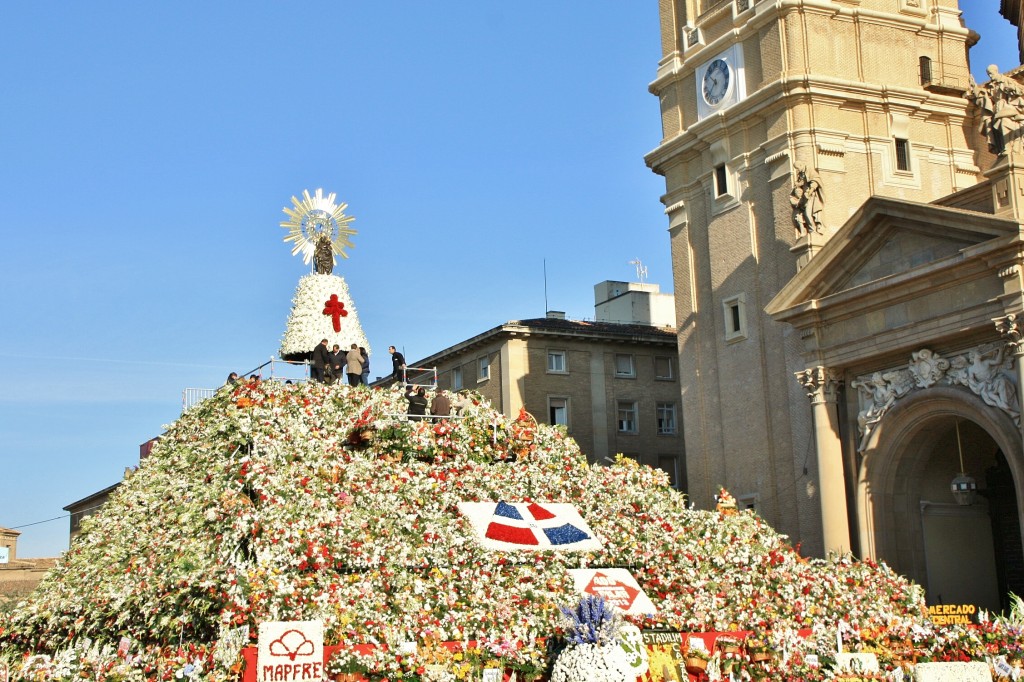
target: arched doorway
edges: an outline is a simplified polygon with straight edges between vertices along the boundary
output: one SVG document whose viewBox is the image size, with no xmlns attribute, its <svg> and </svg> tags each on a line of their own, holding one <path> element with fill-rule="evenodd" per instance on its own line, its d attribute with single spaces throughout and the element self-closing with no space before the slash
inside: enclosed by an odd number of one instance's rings
<svg viewBox="0 0 1024 682">
<path fill-rule="evenodd" d="M 968 603 L 999 611 L 1006 607 L 1007 592 L 1024 590 L 1024 559 L 1021 542 L 1020 509 L 1018 503 L 1024 472 L 1019 429 L 1005 413 L 985 405 L 974 395 L 958 389 L 942 387 L 917 392 L 893 405 L 876 429 L 859 459 L 857 514 L 861 544 L 865 554 L 883 560 L 927 589 L 929 603 Z M 973 505 L 958 506 L 949 489 L 950 483 L 960 470 L 961 451 L 964 470 L 976 480 L 980 492 Z"/>
</svg>

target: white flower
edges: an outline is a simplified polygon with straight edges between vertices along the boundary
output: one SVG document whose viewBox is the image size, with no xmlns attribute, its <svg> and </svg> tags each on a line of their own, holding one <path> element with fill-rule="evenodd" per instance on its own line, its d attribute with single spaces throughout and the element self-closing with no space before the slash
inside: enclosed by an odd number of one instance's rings
<svg viewBox="0 0 1024 682">
<path fill-rule="evenodd" d="M 327 338 L 330 346 L 337 344 L 346 351 L 353 343 L 370 351 L 370 346 L 361 327 L 356 309 L 344 279 L 335 275 L 311 274 L 300 278 L 280 350 L 282 356 L 311 352 L 323 338 Z M 324 314 L 325 305 L 332 295 L 342 304 L 348 315 L 339 317 L 340 331 L 334 331 L 332 315 Z"/>
<path fill-rule="evenodd" d="M 622 649 L 614 643 L 609 645 L 584 644 L 572 646 L 562 651 L 557 658 L 553 667 L 550 682 L 633 682 L 636 678 Z"/>
</svg>

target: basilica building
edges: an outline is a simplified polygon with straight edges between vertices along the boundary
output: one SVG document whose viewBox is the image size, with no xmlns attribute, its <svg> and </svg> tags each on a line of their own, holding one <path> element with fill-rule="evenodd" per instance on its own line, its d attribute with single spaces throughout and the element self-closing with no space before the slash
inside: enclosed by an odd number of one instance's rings
<svg viewBox="0 0 1024 682">
<path fill-rule="evenodd" d="M 666 182 L 664 202 L 672 246 L 688 494 L 699 507 L 710 507 L 720 486 L 755 502 L 758 512 L 812 555 L 835 551 L 881 559 L 926 587 L 929 603 L 968 603 L 999 610 L 1009 592 L 1024 592 L 1021 509 L 1024 482 L 1021 412 L 1024 294 L 1024 157 L 1020 136 L 1024 113 L 1024 90 L 1015 74 L 990 69 L 988 82 L 973 83 L 967 53 L 979 36 L 962 23 L 958 0 L 660 0 L 662 58 L 650 90 L 660 99 L 663 139 L 645 160 Z M 1019 2 L 1003 2 L 1003 16 L 1019 23 Z"/>
</svg>

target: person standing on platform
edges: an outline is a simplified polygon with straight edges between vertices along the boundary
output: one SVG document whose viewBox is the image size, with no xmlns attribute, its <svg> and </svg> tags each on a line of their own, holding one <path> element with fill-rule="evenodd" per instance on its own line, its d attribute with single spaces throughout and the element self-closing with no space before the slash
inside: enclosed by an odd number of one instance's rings
<svg viewBox="0 0 1024 682">
<path fill-rule="evenodd" d="M 330 360 L 328 346 L 328 341 L 325 337 L 315 348 L 312 353 L 310 368 L 310 375 L 312 380 L 323 383 L 325 379 L 325 369 L 329 367 Z"/>
<path fill-rule="evenodd" d="M 406 362 L 403 354 L 397 351 L 395 346 L 389 346 L 389 352 L 392 356 L 393 368 L 393 379 L 399 382 L 403 382 L 403 373 L 406 368 Z"/>
<path fill-rule="evenodd" d="M 438 421 L 442 418 L 448 418 L 451 414 L 451 402 L 444 392 L 437 390 L 430 404 L 430 412 L 436 419 L 433 421 Z"/>
<path fill-rule="evenodd" d="M 344 373 L 344 366 L 346 362 L 346 355 L 341 350 L 339 345 L 335 344 L 329 355 L 329 370 L 326 377 L 329 383 L 337 381 L 341 382 L 341 378 Z"/>
<path fill-rule="evenodd" d="M 364 347 L 358 347 L 363 359 L 361 379 L 363 385 L 369 385 L 370 366 L 368 353 Z"/>
<path fill-rule="evenodd" d="M 428 402 L 425 396 L 425 389 L 421 387 L 413 393 L 413 387 L 410 387 L 410 391 L 407 397 L 409 402 L 408 415 L 408 420 L 419 420 L 425 417 Z"/>
<path fill-rule="evenodd" d="M 362 366 L 362 356 L 356 343 L 352 343 L 346 357 L 347 361 L 347 366 L 346 370 L 350 386 L 357 386 L 361 384 Z"/>
</svg>

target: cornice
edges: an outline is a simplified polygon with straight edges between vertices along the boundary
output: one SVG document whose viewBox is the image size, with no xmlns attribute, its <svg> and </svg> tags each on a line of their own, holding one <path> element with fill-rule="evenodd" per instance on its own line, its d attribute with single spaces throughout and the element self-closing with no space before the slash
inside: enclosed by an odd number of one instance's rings
<svg viewBox="0 0 1024 682">
<path fill-rule="evenodd" d="M 737 127 L 749 124 L 749 119 L 769 109 L 790 108 L 803 103 L 818 105 L 829 103 L 839 105 L 859 104 L 876 107 L 881 111 L 896 107 L 908 110 L 909 114 L 926 109 L 931 116 L 936 114 L 951 117 L 954 122 L 967 118 L 968 102 L 962 98 L 934 93 L 923 89 L 889 85 L 879 85 L 824 76 L 811 76 L 800 74 L 781 78 L 749 94 L 747 98 L 722 111 L 695 122 L 675 136 L 662 142 L 659 146 L 645 155 L 645 163 L 652 168 L 659 168 L 671 158 L 698 144 L 702 144 Z"/>
<path fill-rule="evenodd" d="M 690 49 L 672 53 L 673 60 L 660 60 L 657 77 L 649 83 L 648 89 L 652 94 L 659 95 L 663 89 L 695 72 L 698 67 L 733 44 L 755 37 L 765 24 L 780 21 L 792 14 L 812 14 L 825 15 L 837 20 L 904 29 L 910 28 L 916 35 L 936 38 L 950 35 L 962 37 L 966 43 L 970 39 L 971 30 L 929 22 L 926 18 L 853 7 L 840 7 L 827 0 L 778 0 L 774 3 L 758 2 L 754 4 L 755 13 L 747 20 L 726 31 L 712 42 Z M 698 16 L 697 28 L 702 23 Z M 732 2 L 722 7 L 732 7 Z"/>
<path fill-rule="evenodd" d="M 936 272 L 947 271 L 946 286 L 951 287 L 995 274 L 1000 265 L 1008 266 L 1024 258 L 1024 244 L 1016 235 L 996 238 L 962 250 L 959 254 L 936 261 L 928 266 L 897 274 L 804 302 L 773 314 L 774 319 L 787 323 L 797 329 L 807 329 L 818 326 L 834 324 L 919 298 L 936 290 Z"/>
<path fill-rule="evenodd" d="M 555 329 L 529 325 L 519 321 L 510 321 L 414 362 L 414 366 L 431 366 L 440 362 L 444 359 L 454 357 L 493 343 L 503 343 L 512 339 L 526 339 L 534 336 L 550 338 L 572 339 L 594 343 L 651 345 L 675 348 L 677 343 L 675 330 L 668 327 L 649 326 L 649 331 L 644 329 L 644 325 L 622 324 L 622 329 L 613 331 L 604 326 L 599 329 L 590 329 L 583 327 L 572 329 Z M 596 323 L 604 325 L 613 325 L 617 323 Z"/>
</svg>

